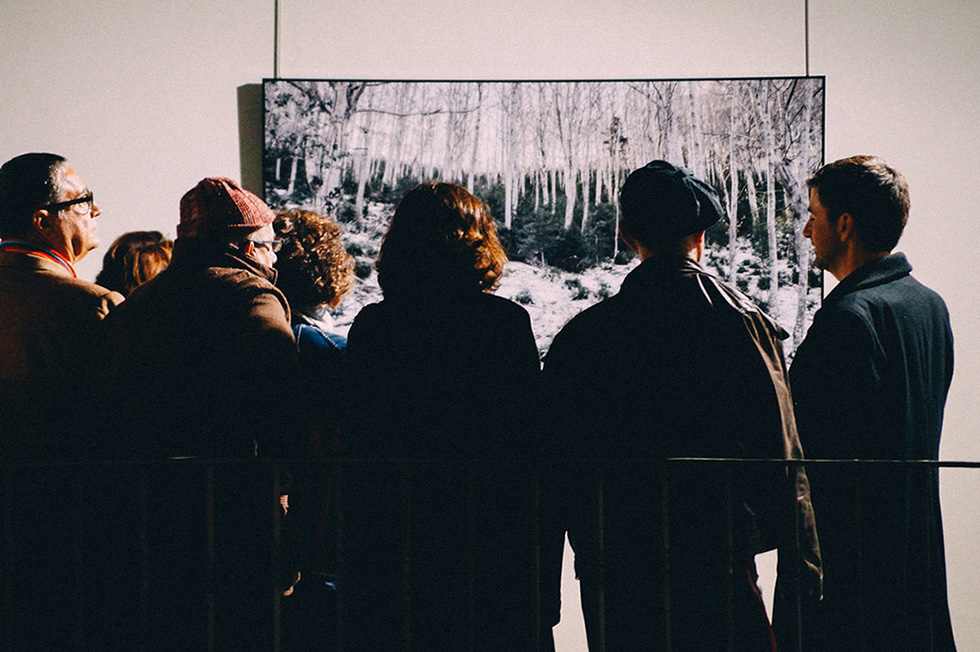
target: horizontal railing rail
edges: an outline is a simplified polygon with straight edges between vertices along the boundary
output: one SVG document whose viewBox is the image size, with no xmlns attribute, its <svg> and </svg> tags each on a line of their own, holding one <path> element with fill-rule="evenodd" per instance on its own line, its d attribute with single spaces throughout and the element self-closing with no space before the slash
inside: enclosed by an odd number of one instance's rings
<svg viewBox="0 0 980 652">
<path fill-rule="evenodd" d="M 653 506 L 662 525 L 662 568 L 670 568 L 669 500 L 671 470 L 698 468 L 725 475 L 726 548 L 732 565 L 736 549 L 733 483 L 736 469 L 845 470 L 854 480 L 855 503 L 860 503 L 863 476 L 875 472 L 935 473 L 943 469 L 978 469 L 978 461 L 689 458 L 586 458 L 553 460 L 339 457 L 331 459 L 249 459 L 73 460 L 0 462 L 0 574 L 2 578 L 1 649 L 105 649 L 106 637 L 113 637 L 113 647 L 146 650 L 170 648 L 216 650 L 367 649 L 360 631 L 351 631 L 344 578 L 358 551 L 350 549 L 352 516 L 363 518 L 352 505 L 366 485 L 353 484 L 351 478 L 368 469 L 388 469 L 395 496 L 387 496 L 396 518 L 378 524 L 377 531 L 389 529 L 401 555 L 393 567 L 400 588 L 390 602 L 400 613 L 385 615 L 397 630 L 397 649 L 426 650 L 426 633 L 413 618 L 419 579 L 417 540 L 428 541 L 413 520 L 413 511 L 425 508 L 425 485 L 438 470 L 466 471 L 460 483 L 440 485 L 461 487 L 460 507 L 466 589 L 459 592 L 465 621 L 459 649 L 488 650 L 481 613 L 481 521 L 488 508 L 478 487 L 516 473 L 522 479 L 520 501 L 531 521 L 522 533 L 530 547 L 529 584 L 536 593 L 529 601 L 527 649 L 548 649 L 549 607 L 541 605 L 542 510 L 549 510 L 546 483 L 563 469 L 590 469 L 586 484 L 597 498 L 595 513 L 601 572 L 606 573 L 604 542 L 608 473 L 624 470 L 651 469 L 663 501 Z M 317 647 L 295 631 L 316 619 L 283 611 L 283 592 L 292 580 L 278 493 L 311 477 L 328 478 L 330 495 L 342 494 L 328 527 L 334 538 L 332 575 L 319 581 L 330 594 L 316 605 L 331 615 L 332 625 L 317 624 L 317 635 L 330 638 Z M 792 593 L 790 650 L 801 649 L 801 577 L 787 577 Z M 591 649 L 605 650 L 605 577 L 599 577 L 596 612 L 599 621 Z M 671 650 L 670 589 L 666 581 L 659 596 L 663 603 L 660 649 Z M 736 649 L 733 586 L 727 585 L 726 641 L 730 649 Z M 793 532 L 792 568 L 799 570 L 801 532 Z M 785 499 L 798 509 L 795 491 L 788 481 Z M 242 518 L 243 510 L 267 510 L 262 517 Z M 867 644 L 862 623 L 857 649 Z"/>
</svg>

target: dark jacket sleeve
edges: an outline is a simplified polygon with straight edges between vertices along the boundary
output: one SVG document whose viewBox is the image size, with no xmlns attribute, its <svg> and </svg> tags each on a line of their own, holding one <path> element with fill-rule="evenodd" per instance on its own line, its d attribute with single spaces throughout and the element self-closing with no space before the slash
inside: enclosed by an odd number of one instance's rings
<svg viewBox="0 0 980 652">
<path fill-rule="evenodd" d="M 280 292 L 262 283 L 249 289 L 246 308 L 242 312 L 238 327 L 231 332 L 240 339 L 240 350 L 249 352 L 249 360 L 243 361 L 245 369 L 252 370 L 244 376 L 250 378 L 255 392 L 254 410 L 251 410 L 250 428 L 255 435 L 259 455 L 267 457 L 295 457 L 304 454 L 305 428 L 301 407 L 297 404 L 300 393 L 300 372 L 295 341 L 289 322 L 289 308 Z M 240 391 L 248 391 L 248 387 L 242 387 Z"/>
</svg>

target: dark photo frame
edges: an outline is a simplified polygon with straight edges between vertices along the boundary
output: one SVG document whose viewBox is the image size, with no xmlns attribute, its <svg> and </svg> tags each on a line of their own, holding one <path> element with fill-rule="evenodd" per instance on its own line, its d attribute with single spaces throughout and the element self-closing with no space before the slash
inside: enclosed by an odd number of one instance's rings
<svg viewBox="0 0 980 652">
<path fill-rule="evenodd" d="M 738 286 L 792 334 L 785 350 L 793 353 L 821 300 L 821 274 L 812 268 L 809 242 L 801 235 L 808 216 L 806 178 L 824 161 L 824 77 L 774 77 L 764 78 L 664 80 L 474 81 L 315 80 L 271 79 L 263 81 L 264 127 L 263 184 L 265 199 L 273 208 L 303 207 L 333 215 L 343 226 L 348 250 L 356 257 L 359 283 L 334 316 L 342 333 L 361 306 L 382 299 L 371 266 L 389 217 L 401 194 L 423 180 L 456 181 L 487 202 L 496 218 L 511 262 L 497 293 L 526 305 L 543 353 L 559 328 L 575 313 L 617 291 L 622 278 L 637 262 L 617 237 L 619 187 L 630 171 L 658 157 L 688 168 L 717 190 L 727 218 L 709 229 L 703 265 Z"/>
</svg>

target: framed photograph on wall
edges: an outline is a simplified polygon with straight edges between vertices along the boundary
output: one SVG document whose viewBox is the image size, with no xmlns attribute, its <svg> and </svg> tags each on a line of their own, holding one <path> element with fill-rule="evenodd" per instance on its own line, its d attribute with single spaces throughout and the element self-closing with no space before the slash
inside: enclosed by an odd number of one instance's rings
<svg viewBox="0 0 980 652">
<path fill-rule="evenodd" d="M 355 256 L 360 283 L 334 316 L 342 333 L 361 306 L 382 299 L 371 266 L 390 216 L 401 195 L 422 180 L 459 182 L 491 206 L 510 260 L 498 293 L 525 305 L 530 313 L 542 354 L 560 327 L 574 314 L 618 290 L 621 280 L 638 262 L 617 238 L 619 188 L 630 171 L 658 158 L 686 167 L 717 190 L 727 217 L 709 230 L 703 264 L 709 271 L 736 284 L 792 334 L 786 349 L 790 355 L 804 335 L 821 297 L 821 275 L 812 268 L 809 242 L 801 234 L 807 219 L 807 176 L 824 161 L 824 77 L 677 80 L 471 81 L 428 81 L 265 79 L 263 180 L 265 199 L 272 208 L 301 207 L 332 215 L 344 228 L 347 248 Z"/>
</svg>

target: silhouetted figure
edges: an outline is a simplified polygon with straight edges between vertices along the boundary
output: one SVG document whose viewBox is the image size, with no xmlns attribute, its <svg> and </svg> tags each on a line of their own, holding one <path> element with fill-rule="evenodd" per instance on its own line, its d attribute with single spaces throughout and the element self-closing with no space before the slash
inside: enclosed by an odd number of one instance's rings
<svg viewBox="0 0 980 652">
<path fill-rule="evenodd" d="M 73 438 L 79 388 L 91 383 L 96 345 L 104 316 L 124 299 L 119 294 L 78 278 L 74 265 L 99 244 L 96 219 L 102 212 L 82 178 L 62 156 L 32 152 L 15 157 L 0 167 L 0 324 L 0 462 L 42 462 L 74 456 Z M 3 517 L 0 528 L 3 551 L 0 555 L 0 584 L 6 597 L 0 622 L 0 649 L 62 649 L 72 642 L 75 609 L 79 609 L 78 579 L 71 552 L 80 531 L 73 469 L 62 467 L 5 467 L 0 488 Z"/>
<path fill-rule="evenodd" d="M 297 465 L 293 469 L 284 537 L 291 550 L 290 562 L 301 574 L 300 580 L 282 602 L 282 637 L 284 650 L 332 650 L 336 644 L 337 521 L 338 515 L 336 476 L 327 464 L 339 453 L 339 420 L 347 402 L 346 389 L 348 374 L 344 353 L 346 338 L 334 332 L 329 309 L 337 307 L 354 282 L 354 259 L 345 251 L 339 226 L 330 218 L 311 211 L 293 209 L 277 213 L 274 228 L 282 246 L 276 261 L 277 285 L 285 294 L 292 309 L 292 327 L 297 343 L 301 373 L 301 399 L 299 407 L 307 416 L 310 426 L 310 437 L 303 454 L 316 459 L 319 463 Z"/>
<path fill-rule="evenodd" d="M 362 309 L 350 329 L 348 350 L 352 374 L 351 415 L 344 448 L 354 457 L 379 460 L 345 465 L 343 493 L 345 565 L 341 588 L 347 615 L 343 637 L 347 649 L 364 650 L 442 650 L 530 650 L 536 635 L 535 567 L 532 543 L 533 503 L 527 455 L 531 452 L 529 421 L 540 364 L 528 314 L 522 307 L 492 294 L 506 259 L 487 205 L 454 183 L 425 183 L 408 192 L 397 207 L 379 253 L 377 269 L 385 300 Z"/>
<path fill-rule="evenodd" d="M 119 513 L 107 527 L 118 533 L 119 561 L 106 591 L 116 619 L 99 623 L 121 648 L 135 647 L 138 640 L 160 649 L 203 649 L 211 640 L 217 650 L 268 649 L 275 627 L 276 604 L 282 592 L 276 535 L 279 505 L 278 488 L 269 468 L 255 457 L 289 457 L 299 453 L 301 437 L 297 399 L 299 372 L 288 304 L 276 286 L 274 213 L 257 197 L 229 179 L 206 178 L 183 196 L 172 262 L 163 272 L 136 289 L 110 321 L 92 402 L 97 406 L 94 453 L 111 458 L 154 460 L 189 457 L 222 460 L 212 466 L 196 463 L 148 465 L 139 482 L 133 482 L 131 467 L 114 468 L 110 478 L 120 489 L 107 503 Z"/>
<path fill-rule="evenodd" d="M 947 307 L 938 295 L 915 280 L 905 254 L 893 253 L 908 218 L 910 202 L 904 176 L 876 157 L 856 156 L 826 165 L 810 177 L 810 219 L 803 231 L 814 246 L 816 266 L 830 272 L 840 282 L 826 297 L 790 369 L 800 434 L 810 458 L 928 460 L 938 459 L 944 407 L 953 372 L 953 343 Z M 825 565 L 825 599 L 805 611 L 804 649 L 819 651 L 878 650 L 930 650 L 941 652 L 955 650 L 947 599 L 938 469 L 874 467 L 809 467 Z"/>
<path fill-rule="evenodd" d="M 553 454 L 568 459 L 555 503 L 565 506 L 559 517 L 574 550 L 590 650 L 758 651 L 775 649 L 775 642 L 755 580 L 754 554 L 779 547 L 780 575 L 802 572 L 803 590 L 819 596 L 820 564 L 805 475 L 776 467 L 734 468 L 688 464 L 658 466 L 655 461 L 678 457 L 712 457 L 797 459 L 801 457 L 784 366 L 781 328 L 744 296 L 700 267 L 705 230 L 723 215 L 713 190 L 687 171 L 657 160 L 628 176 L 621 192 L 621 236 L 643 261 L 624 280 L 620 292 L 574 317 L 555 338 L 545 361 L 544 379 Z M 794 503 L 798 500 L 803 558 L 793 567 Z M 560 564 L 548 562 L 544 582 L 557 602 Z M 562 529 L 547 529 L 553 558 L 560 555 Z M 620 463 L 595 464 L 596 459 L 614 459 Z"/>
</svg>

